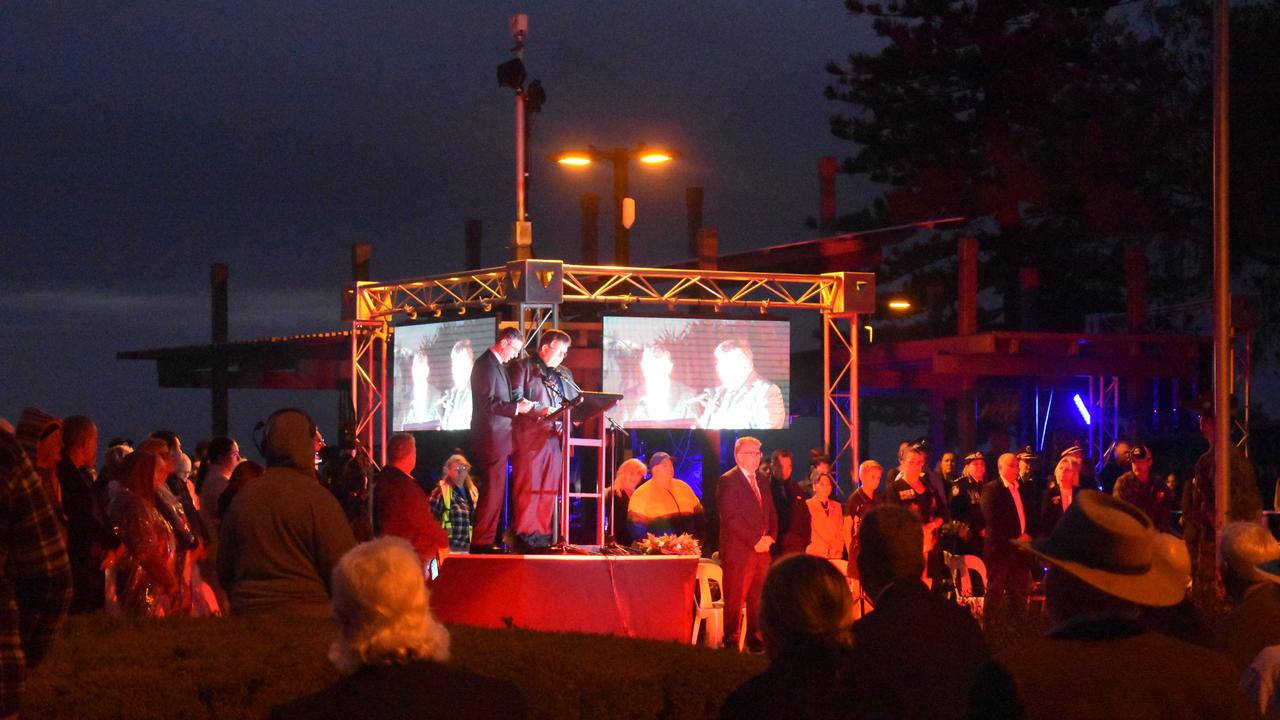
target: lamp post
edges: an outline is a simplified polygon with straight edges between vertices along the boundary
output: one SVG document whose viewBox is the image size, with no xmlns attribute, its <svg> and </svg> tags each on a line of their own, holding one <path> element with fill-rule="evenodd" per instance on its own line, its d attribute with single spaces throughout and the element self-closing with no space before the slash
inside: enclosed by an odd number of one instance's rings
<svg viewBox="0 0 1280 720">
<path fill-rule="evenodd" d="M 603 150 L 589 145 L 586 150 L 573 150 L 560 153 L 554 158 L 559 164 L 569 167 L 586 167 L 595 162 L 610 162 L 613 170 L 613 200 L 615 248 L 614 265 L 625 266 L 629 264 L 629 230 L 634 221 L 634 201 L 629 198 L 629 162 L 634 159 L 643 164 L 653 166 L 667 164 L 677 156 L 675 151 L 643 146 L 634 149 L 621 147 Z"/>
</svg>

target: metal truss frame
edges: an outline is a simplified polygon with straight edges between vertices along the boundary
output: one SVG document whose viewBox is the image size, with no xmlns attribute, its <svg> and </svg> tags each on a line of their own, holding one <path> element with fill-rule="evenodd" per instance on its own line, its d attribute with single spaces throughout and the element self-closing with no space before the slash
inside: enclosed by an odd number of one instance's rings
<svg viewBox="0 0 1280 720">
<path fill-rule="evenodd" d="M 810 311 L 824 315 L 824 446 L 831 450 L 835 426 L 843 430 L 844 437 L 835 455 L 851 448 L 855 464 L 858 459 L 858 406 L 857 335 L 858 315 L 875 311 L 875 277 L 873 273 L 840 272 L 817 274 L 757 273 L 713 270 L 577 265 L 555 260 L 518 260 L 499 267 L 390 282 L 358 282 L 344 289 L 344 308 L 352 326 L 352 395 L 357 443 L 378 465 L 385 462 L 386 428 L 386 343 L 396 317 L 415 319 L 423 315 L 462 314 L 477 307 L 487 313 L 499 306 L 512 306 L 528 344 L 548 323 L 557 326 L 560 304 L 660 305 L 673 310 L 678 306 L 756 309 L 762 314 L 775 310 Z M 847 349 L 849 358 L 832 373 L 832 346 Z M 848 332 L 839 327 L 841 318 L 850 321 Z M 847 395 L 838 389 L 847 380 Z M 838 403 L 847 399 L 847 412 Z"/>
<path fill-rule="evenodd" d="M 1088 435 L 1090 456 L 1096 459 L 1096 470 L 1101 471 L 1106 462 L 1105 454 L 1119 437 L 1119 410 L 1120 406 L 1119 389 L 1120 382 L 1117 376 L 1089 376 L 1088 407 L 1092 421 L 1089 425 Z"/>
</svg>

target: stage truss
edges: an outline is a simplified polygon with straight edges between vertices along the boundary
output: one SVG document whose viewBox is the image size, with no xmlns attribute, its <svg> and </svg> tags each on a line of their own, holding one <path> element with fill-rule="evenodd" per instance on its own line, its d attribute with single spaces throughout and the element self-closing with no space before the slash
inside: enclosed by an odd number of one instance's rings
<svg viewBox="0 0 1280 720">
<path fill-rule="evenodd" d="M 873 273 L 774 274 L 711 270 L 575 265 L 556 260 L 521 260 L 498 267 L 391 282 L 358 282 L 344 288 L 344 319 L 351 322 L 352 395 L 356 444 L 377 465 L 385 464 L 387 429 L 387 349 L 396 319 L 463 317 L 470 313 L 490 314 L 505 307 L 513 308 L 509 321 L 517 323 L 529 344 L 545 326 L 557 327 L 561 304 L 609 304 L 625 309 L 632 306 L 698 307 L 720 309 L 746 308 L 765 313 L 784 310 L 819 312 L 823 318 L 823 406 L 824 446 L 837 458 L 848 448 L 855 464 L 859 458 L 857 344 L 858 316 L 875 311 L 875 277 Z"/>
</svg>

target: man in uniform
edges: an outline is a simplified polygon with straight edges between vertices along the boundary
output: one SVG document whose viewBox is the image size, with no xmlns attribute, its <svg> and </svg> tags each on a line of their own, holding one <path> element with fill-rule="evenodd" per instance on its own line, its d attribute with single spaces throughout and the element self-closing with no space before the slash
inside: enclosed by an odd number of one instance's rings
<svg viewBox="0 0 1280 720">
<path fill-rule="evenodd" d="M 1163 532 L 1171 532 L 1172 497 L 1166 483 L 1158 479 L 1152 479 L 1151 472 L 1153 457 L 1149 448 L 1141 443 L 1131 446 L 1127 453 L 1132 470 L 1121 475 L 1115 480 L 1113 495 L 1137 506 L 1149 515 L 1158 531 Z"/>
<path fill-rule="evenodd" d="M 514 362 L 509 370 L 512 389 L 521 397 L 533 403 L 530 411 L 516 417 L 513 423 L 514 452 L 513 469 L 516 514 L 515 525 L 516 547 L 525 552 L 545 551 L 551 544 L 551 519 L 563 477 L 562 420 L 548 417 L 564 403 L 579 395 L 569 369 L 560 367 L 571 344 L 571 337 L 563 331 L 553 329 L 542 332 L 536 354 Z"/>
<path fill-rule="evenodd" d="M 1197 408 L 1200 415 L 1200 431 L 1210 446 L 1196 462 L 1194 476 L 1183 493 L 1183 531 L 1192 562 L 1192 599 L 1203 611 L 1219 610 L 1225 603 L 1223 589 L 1217 570 L 1215 490 L 1214 447 L 1216 436 L 1216 420 L 1213 405 L 1206 401 Z M 1226 522 L 1255 522 L 1262 509 L 1261 499 L 1252 465 L 1238 448 L 1232 446 L 1229 450 L 1230 483 Z"/>
<path fill-rule="evenodd" d="M 501 552 L 501 546 L 497 544 L 498 524 L 505 505 L 508 459 L 512 451 L 512 419 L 530 410 L 534 403 L 515 393 L 505 366 L 521 351 L 523 339 L 519 329 L 508 327 L 499 331 L 494 345 L 475 360 L 470 377 L 471 394 L 473 399 L 471 422 L 471 446 L 480 491 L 471 543 L 471 553 L 488 553 Z"/>
<path fill-rule="evenodd" d="M 982 488 L 985 481 L 986 470 L 985 457 L 981 451 L 976 451 L 965 456 L 962 474 L 951 487 L 949 502 L 951 517 L 967 526 L 967 538 L 963 536 L 958 537 L 951 551 L 956 553 L 982 556 L 984 526 L 981 505 Z"/>
</svg>

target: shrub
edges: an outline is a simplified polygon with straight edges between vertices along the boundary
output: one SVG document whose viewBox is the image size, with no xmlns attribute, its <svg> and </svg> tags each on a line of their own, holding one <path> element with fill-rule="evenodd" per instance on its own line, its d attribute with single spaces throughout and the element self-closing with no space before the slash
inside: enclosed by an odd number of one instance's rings
<svg viewBox="0 0 1280 720">
<path fill-rule="evenodd" d="M 103 718 L 262 718 L 273 705 L 324 687 L 338 677 L 326 659 L 326 651 L 337 630 L 333 621 L 284 617 L 146 621 L 114 620 L 101 615 L 71 617 L 46 661 L 29 676 L 23 711 L 24 717 L 94 719 Z M 715 718 L 723 699 L 736 685 L 765 668 L 764 658 L 677 644 L 603 636 L 451 626 L 454 664 L 513 682 L 521 688 L 532 718 Z"/>
</svg>

